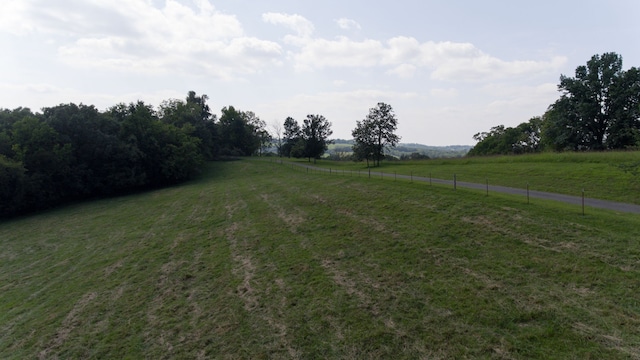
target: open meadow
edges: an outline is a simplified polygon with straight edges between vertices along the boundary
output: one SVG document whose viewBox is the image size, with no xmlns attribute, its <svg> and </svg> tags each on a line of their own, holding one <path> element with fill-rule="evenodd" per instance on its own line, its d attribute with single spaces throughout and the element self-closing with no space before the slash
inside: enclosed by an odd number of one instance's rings
<svg viewBox="0 0 640 360">
<path fill-rule="evenodd" d="M 585 216 L 573 206 L 539 200 L 528 203 L 522 198 L 399 180 L 313 173 L 268 161 L 243 160 L 211 163 L 197 180 L 178 186 L 133 195 L 81 203 L 0 223 L 0 359 L 186 358 L 267 359 L 275 358 L 416 359 L 502 358 L 507 359 L 640 359 L 640 217 L 589 208 Z M 497 158 L 494 165 L 466 163 L 506 174 L 503 185 L 536 179 L 534 170 L 522 175 L 522 166 Z M 603 162 L 585 164 L 583 180 L 603 168 L 610 169 L 610 178 L 592 184 L 636 184 L 629 174 Z M 383 171 L 419 171 L 409 165 L 384 163 Z M 546 183 L 537 190 L 565 192 Z M 486 175 L 476 173 L 477 179 L 461 177 L 462 181 L 483 181 Z M 640 204 L 640 198 L 627 192 L 626 200 Z M 614 190 L 600 197 L 621 200 Z M 433 161 L 432 171 L 436 177 L 438 163 Z M 559 163 L 558 174 L 568 167 Z"/>
</svg>

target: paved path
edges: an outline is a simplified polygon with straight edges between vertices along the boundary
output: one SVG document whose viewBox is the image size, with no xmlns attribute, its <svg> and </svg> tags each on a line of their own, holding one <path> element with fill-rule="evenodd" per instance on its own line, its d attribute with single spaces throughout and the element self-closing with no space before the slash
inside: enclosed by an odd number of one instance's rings
<svg viewBox="0 0 640 360">
<path fill-rule="evenodd" d="M 496 192 L 516 195 L 527 196 L 527 192 L 530 198 L 535 198 L 556 201 L 582 206 L 583 197 L 546 192 L 523 189 L 502 186 L 488 185 L 488 192 Z M 584 205 L 589 207 L 598 208 L 621 212 L 640 214 L 640 205 L 603 200 L 591 198 L 584 198 Z M 373 178 L 390 177 L 420 181 L 446 185 L 454 186 L 454 180 L 447 180 L 414 176 L 376 172 L 371 170 L 370 175 Z M 476 189 L 478 190 L 487 191 L 487 185 L 484 184 L 456 181 L 456 187 Z M 289 164 L 315 170 L 320 171 L 343 173 L 342 171 L 316 167 L 311 165 L 296 163 Z M 359 171 L 360 176 L 364 175 L 369 176 L 369 172 Z"/>
</svg>

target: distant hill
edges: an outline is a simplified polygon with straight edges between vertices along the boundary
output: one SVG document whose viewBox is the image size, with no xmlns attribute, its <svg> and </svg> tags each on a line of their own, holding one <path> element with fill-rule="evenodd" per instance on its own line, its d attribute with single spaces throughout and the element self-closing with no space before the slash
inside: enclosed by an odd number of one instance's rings
<svg viewBox="0 0 640 360">
<path fill-rule="evenodd" d="M 429 157 L 430 158 L 453 158 L 465 156 L 473 146 L 469 145 L 432 146 L 414 143 L 400 143 L 395 148 L 390 150 L 386 154 L 399 158 L 403 155 L 409 156 L 414 153 L 418 153 Z M 328 155 L 332 155 L 341 153 L 346 154 L 351 153 L 354 140 L 335 139 L 333 144 L 329 146 Z"/>
</svg>

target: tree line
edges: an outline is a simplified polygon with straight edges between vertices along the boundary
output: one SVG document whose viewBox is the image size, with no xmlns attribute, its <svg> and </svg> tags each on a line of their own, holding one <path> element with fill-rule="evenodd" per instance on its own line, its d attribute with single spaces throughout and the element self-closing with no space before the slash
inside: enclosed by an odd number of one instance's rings
<svg viewBox="0 0 640 360">
<path fill-rule="evenodd" d="M 593 56 L 587 63 L 576 68 L 574 77 L 561 75 L 558 89 L 561 94 L 560 98 L 550 105 L 545 113 L 515 127 L 496 126 L 487 131 L 473 135 L 477 143 L 469 152 L 468 156 L 481 155 L 514 154 L 533 153 L 547 150 L 556 151 L 587 151 L 629 149 L 637 149 L 640 145 L 640 69 L 633 67 L 625 71 L 621 55 L 612 52 Z"/>
<path fill-rule="evenodd" d="M 205 162 L 227 156 L 265 155 L 265 150 L 275 145 L 280 156 L 314 159 L 321 158 L 331 142 L 331 123 L 321 114 L 309 114 L 301 124 L 291 117 L 285 118 L 282 134 L 278 125 L 273 135 L 266 129 L 266 123 L 250 111 L 242 111 L 230 106 L 222 108 L 220 118 L 211 113 L 207 96 L 190 91 L 184 100 L 172 99 L 163 101 L 157 109 L 141 101 L 127 104 L 121 103 L 102 111 L 91 105 L 62 104 L 35 112 L 28 108 L 0 109 L 0 216 L 4 217 L 48 208 L 64 202 L 94 197 L 107 196 L 176 184 L 190 179 L 201 171 Z M 384 156 L 384 150 L 397 144 L 399 137 L 393 133 L 397 127 L 397 120 L 390 105 L 379 103 L 363 121 L 357 121 L 354 131 L 353 159 L 379 165 Z"/>
<path fill-rule="evenodd" d="M 219 121 L 210 111 L 206 95 L 199 96 L 191 90 L 185 100 L 164 100 L 157 109 L 140 101 L 128 104 L 120 103 L 101 112 L 92 105 L 63 104 L 45 108 L 36 114 L 27 108 L 0 109 L 0 216 L 9 216 L 48 208 L 64 202 L 99 196 L 105 196 L 174 184 L 190 179 L 202 170 L 205 161 L 228 155 L 233 156 L 259 154 L 270 141 L 266 126 L 253 112 L 238 110 L 231 106 L 223 108 Z"/>
<path fill-rule="evenodd" d="M 381 161 L 384 157 L 385 150 L 396 146 L 400 139 L 395 133 L 397 126 L 397 119 L 392 107 L 380 101 L 376 107 L 370 109 L 368 114 L 364 120 L 356 122 L 356 127 L 352 132 L 354 143 L 351 148 L 352 154 L 351 159 L 355 161 L 366 161 L 368 167 L 370 162 L 375 166 L 379 166 Z M 290 117 L 286 118 L 282 128 L 275 126 L 275 143 L 279 156 L 300 158 L 317 159 L 323 155 L 332 141 L 327 138 L 332 134 L 331 125 L 322 115 L 308 115 L 301 126 L 296 120 Z"/>
<path fill-rule="evenodd" d="M 331 124 L 324 116 L 316 114 L 309 114 L 303 121 L 301 126 L 293 117 L 287 117 L 284 122 L 283 127 L 283 134 L 280 133 L 280 128 L 276 128 L 276 135 L 277 139 L 276 144 L 277 151 L 280 156 L 300 158 L 308 158 L 309 161 L 319 159 L 327 149 L 330 143 L 329 136 L 332 135 Z"/>
</svg>

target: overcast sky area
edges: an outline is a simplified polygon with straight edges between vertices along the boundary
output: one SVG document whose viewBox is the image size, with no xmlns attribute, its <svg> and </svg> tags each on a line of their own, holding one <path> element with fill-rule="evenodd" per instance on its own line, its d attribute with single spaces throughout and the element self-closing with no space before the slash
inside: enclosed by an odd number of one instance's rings
<svg viewBox="0 0 640 360">
<path fill-rule="evenodd" d="M 379 101 L 390 104 L 396 112 L 401 142 L 434 145 L 474 144 L 473 135 L 497 125 L 515 126 L 541 114 L 560 96 L 557 90 L 560 74 L 573 76 L 577 66 L 585 64 L 595 53 L 614 52 L 622 55 L 625 69 L 640 65 L 640 0 L 449 1 L 272 0 L 0 0 L 0 108 L 30 107 L 33 111 L 63 103 L 89 103 L 102 110 L 117 104 L 141 100 L 156 107 L 165 99 L 184 99 L 190 89 L 208 96 L 212 112 L 219 116 L 222 107 L 231 105 L 243 111 L 251 110 L 265 122 L 282 124 L 288 115 L 301 122 L 309 114 L 322 114 L 332 123 L 333 138 L 349 139 L 357 120 L 362 120 Z"/>
</svg>

